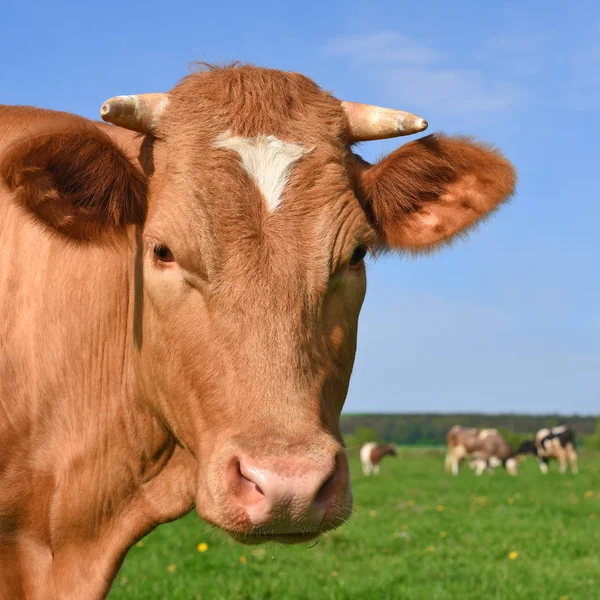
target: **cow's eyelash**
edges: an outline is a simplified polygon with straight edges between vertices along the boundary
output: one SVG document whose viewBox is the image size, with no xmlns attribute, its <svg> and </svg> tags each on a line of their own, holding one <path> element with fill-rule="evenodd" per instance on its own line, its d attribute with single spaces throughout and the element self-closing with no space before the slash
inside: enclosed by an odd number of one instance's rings
<svg viewBox="0 0 600 600">
<path fill-rule="evenodd" d="M 160 243 L 153 243 L 151 246 L 154 258 L 158 261 L 162 263 L 168 263 L 175 262 L 175 258 L 172 252 L 168 246 L 164 244 Z"/>
</svg>

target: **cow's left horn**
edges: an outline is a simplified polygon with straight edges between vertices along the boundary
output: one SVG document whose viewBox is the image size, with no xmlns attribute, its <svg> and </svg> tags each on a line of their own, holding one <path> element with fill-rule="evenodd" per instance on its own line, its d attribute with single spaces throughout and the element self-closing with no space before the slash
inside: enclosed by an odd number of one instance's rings
<svg viewBox="0 0 600 600">
<path fill-rule="evenodd" d="M 385 139 L 417 133 L 426 129 L 428 125 L 427 121 L 417 115 L 408 112 L 369 105 L 345 101 L 341 103 L 346 114 L 349 126 L 349 142 L 355 142 Z"/>
<path fill-rule="evenodd" d="M 144 94 L 125 96 L 118 96 L 111 98 L 104 103 L 100 110 L 101 118 L 105 121 L 121 127 L 142 133 L 150 133 L 156 128 L 161 114 L 168 103 L 168 96 L 164 93 L 149 93 Z"/>
</svg>

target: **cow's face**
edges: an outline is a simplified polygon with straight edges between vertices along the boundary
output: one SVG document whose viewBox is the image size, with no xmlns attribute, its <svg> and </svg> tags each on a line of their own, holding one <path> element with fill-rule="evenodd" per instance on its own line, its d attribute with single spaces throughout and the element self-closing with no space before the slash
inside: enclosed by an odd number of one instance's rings
<svg viewBox="0 0 600 600">
<path fill-rule="evenodd" d="M 350 515 L 351 497 L 347 463 L 339 430 L 339 416 L 346 396 L 355 353 L 358 317 L 366 289 L 364 257 L 376 236 L 355 193 L 347 163 L 351 156 L 343 140 L 343 113 L 339 103 L 303 77 L 269 72 L 220 71 L 191 77 L 173 91 L 153 149 L 154 171 L 150 186 L 148 215 L 143 233 L 143 309 L 140 358 L 146 393 L 177 436 L 198 459 L 197 506 L 200 515 L 251 541 L 259 534 L 273 534 L 284 539 L 303 539 L 339 524 Z"/>
<path fill-rule="evenodd" d="M 197 459 L 196 500 L 199 514 L 245 541 L 306 539 L 345 521 L 351 509 L 350 482 L 338 424 L 354 359 L 358 316 L 365 291 L 364 254 L 370 250 L 429 251 L 470 228 L 511 194 L 515 178 L 510 164 L 491 150 L 463 138 L 427 137 L 401 147 L 373 166 L 351 153 L 348 131 L 369 129 L 371 111 L 357 129 L 337 100 L 300 75 L 247 67 L 234 67 L 192 74 L 170 93 L 159 114 L 144 112 L 144 103 L 117 120 L 125 127 L 152 132 L 141 145 L 143 169 L 109 136 L 87 122 L 69 117 L 68 135 L 62 126 L 15 148 L 0 169 L 8 185 L 28 208 L 64 235 L 85 239 L 121 236 L 125 224 L 138 224 L 138 249 L 135 268 L 135 349 L 140 389 L 166 426 Z"/>
</svg>

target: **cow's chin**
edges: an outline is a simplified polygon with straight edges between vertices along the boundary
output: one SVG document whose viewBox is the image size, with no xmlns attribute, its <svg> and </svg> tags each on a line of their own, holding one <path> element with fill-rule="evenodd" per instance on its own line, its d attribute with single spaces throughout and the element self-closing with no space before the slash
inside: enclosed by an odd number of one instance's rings
<svg viewBox="0 0 600 600">
<path fill-rule="evenodd" d="M 231 519 L 228 514 L 217 517 L 213 514 L 209 516 L 197 506 L 196 510 L 200 518 L 209 522 L 231 536 L 235 541 L 245 545 L 256 545 L 271 542 L 287 545 L 299 544 L 314 541 L 327 532 L 337 528 L 347 521 L 352 511 L 351 506 L 339 510 L 335 519 L 329 518 L 316 528 L 300 527 L 296 532 L 292 529 L 283 531 L 279 530 L 270 530 L 266 528 L 255 528 L 245 518 Z"/>
<path fill-rule="evenodd" d="M 335 517 L 328 516 L 321 524 L 316 527 L 299 526 L 297 530 L 293 527 L 283 529 L 276 527 L 270 530 L 268 526 L 256 527 L 251 524 L 246 516 L 235 511 L 226 510 L 222 513 L 216 514 L 209 510 L 203 510 L 202 505 L 197 504 L 196 509 L 198 516 L 202 519 L 209 522 L 229 535 L 237 542 L 246 545 L 257 545 L 269 542 L 273 542 L 286 545 L 299 544 L 314 541 L 327 532 L 337 528 L 347 521 L 352 512 L 351 503 L 346 506 L 337 508 Z"/>
</svg>

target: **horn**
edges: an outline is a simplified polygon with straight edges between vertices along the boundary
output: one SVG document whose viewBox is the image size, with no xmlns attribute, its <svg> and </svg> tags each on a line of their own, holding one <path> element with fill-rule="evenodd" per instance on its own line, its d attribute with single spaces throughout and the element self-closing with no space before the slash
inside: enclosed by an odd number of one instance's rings
<svg viewBox="0 0 600 600">
<path fill-rule="evenodd" d="M 417 133 L 425 130 L 428 126 L 427 121 L 417 115 L 404 111 L 384 108 L 371 105 L 342 101 L 342 106 L 346 114 L 349 126 L 349 141 L 354 142 L 385 139 Z"/>
<path fill-rule="evenodd" d="M 142 133 L 151 133 L 158 124 L 160 116 L 168 103 L 168 96 L 164 93 L 147 93 L 149 94 L 130 95 L 112 97 L 103 104 L 100 110 L 101 118 L 105 121 L 124 128 Z"/>
</svg>

